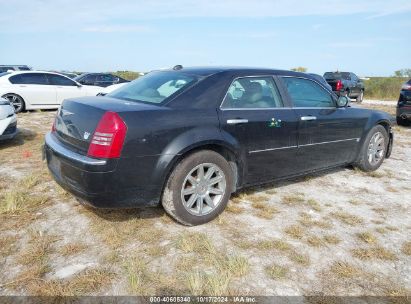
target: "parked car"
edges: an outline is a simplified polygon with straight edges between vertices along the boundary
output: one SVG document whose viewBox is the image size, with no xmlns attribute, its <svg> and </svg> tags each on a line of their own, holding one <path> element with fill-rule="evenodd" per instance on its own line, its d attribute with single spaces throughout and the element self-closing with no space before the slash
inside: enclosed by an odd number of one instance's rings
<svg viewBox="0 0 411 304">
<path fill-rule="evenodd" d="M 0 141 L 14 138 L 17 134 L 18 133 L 17 126 L 17 118 L 15 113 L 14 112 L 14 107 L 10 104 L 8 100 L 0 98 Z"/>
<path fill-rule="evenodd" d="M 49 169 L 56 182 L 80 199 L 83 203 L 103 208 L 135 207 L 162 204 L 167 212 L 178 221 L 187 225 L 197 225 L 210 221 L 223 211 L 232 193 L 244 187 L 292 177 L 339 166 L 354 165 L 365 171 L 375 171 L 390 154 L 393 141 L 389 114 L 368 109 L 347 107 L 348 99 L 345 95 L 338 98 L 311 76 L 303 73 L 265 69 L 229 68 L 186 68 L 152 72 L 103 97 L 73 98 L 64 101 L 51 129 L 45 138 L 45 155 Z"/>
<path fill-rule="evenodd" d="M 79 76 L 78 74 L 73 73 L 69 72 L 57 71 L 51 71 L 51 72 L 60 74 L 65 76 L 71 79 L 73 79 Z"/>
<path fill-rule="evenodd" d="M 18 113 L 24 110 L 43 109 L 53 109 L 58 108 L 64 99 L 68 98 L 84 96 L 94 96 L 98 93 L 99 88 L 92 86 L 84 86 L 73 80 L 65 76 L 56 73 L 37 71 L 21 71 L 10 73 L 8 72 L 0 73 L 0 96 L 9 100 L 15 108 L 15 112 Z"/>
<path fill-rule="evenodd" d="M 26 65 L 0 65 L 0 73 L 11 71 L 28 71 L 32 69 Z"/>
<path fill-rule="evenodd" d="M 112 85 L 107 87 L 101 88 L 100 92 L 96 95 L 99 96 L 104 96 L 108 94 L 109 93 L 113 92 L 115 90 L 120 89 L 118 88 L 122 87 L 128 83 L 129 82 L 124 82 L 126 83 L 121 83 Z"/>
<path fill-rule="evenodd" d="M 352 99 L 356 99 L 357 102 L 360 103 L 363 101 L 364 95 L 364 84 L 362 80 L 352 72 L 324 72 L 324 77 L 327 83 L 331 85 L 332 89 L 337 95 L 342 96 L 346 96 Z"/>
<path fill-rule="evenodd" d="M 85 73 L 73 79 L 80 83 L 86 85 L 98 86 L 102 87 L 106 87 L 114 84 L 130 82 L 118 76 L 107 73 Z"/>
<path fill-rule="evenodd" d="M 401 89 L 396 111 L 396 116 L 397 124 L 407 126 L 411 125 L 411 78 L 408 82 L 404 83 Z"/>
<path fill-rule="evenodd" d="M 323 76 L 313 73 L 307 73 L 312 76 L 318 81 L 322 84 L 328 89 L 331 91 L 332 91 L 332 89 L 331 85 L 327 82 Z"/>
</svg>

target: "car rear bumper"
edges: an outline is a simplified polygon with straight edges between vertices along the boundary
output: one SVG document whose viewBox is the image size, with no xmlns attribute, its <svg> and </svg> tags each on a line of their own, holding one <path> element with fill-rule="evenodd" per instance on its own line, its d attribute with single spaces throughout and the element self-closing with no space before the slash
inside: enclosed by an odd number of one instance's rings
<svg viewBox="0 0 411 304">
<path fill-rule="evenodd" d="M 133 187 L 125 186 L 127 180 L 119 169 L 118 163 L 119 159 L 96 159 L 85 156 L 75 152 L 65 147 L 52 133 L 47 133 L 45 139 L 43 158 L 47 160 L 48 169 L 57 183 L 67 191 L 79 198 L 82 203 L 98 208 L 127 208 L 158 205 L 158 198 L 150 188 L 143 185 Z"/>
<path fill-rule="evenodd" d="M 4 130 L 0 135 L 0 141 L 3 140 L 8 140 L 14 138 L 19 132 L 19 130 L 17 128 L 17 120 L 15 119 L 13 119 Z"/>
<path fill-rule="evenodd" d="M 398 104 L 396 111 L 396 116 L 399 117 L 404 118 L 402 119 L 407 119 L 411 120 L 411 102 L 409 103 L 402 103 Z"/>
</svg>

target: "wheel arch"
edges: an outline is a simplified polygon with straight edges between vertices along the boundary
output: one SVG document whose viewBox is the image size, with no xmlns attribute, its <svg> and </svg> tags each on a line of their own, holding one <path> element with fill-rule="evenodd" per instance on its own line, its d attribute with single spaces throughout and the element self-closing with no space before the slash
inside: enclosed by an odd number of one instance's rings
<svg viewBox="0 0 411 304">
<path fill-rule="evenodd" d="M 169 178 L 175 168 L 183 159 L 196 152 L 204 150 L 211 150 L 223 156 L 228 162 L 233 171 L 233 187 L 234 191 L 242 187 L 244 170 L 244 163 L 236 152 L 235 148 L 224 142 L 219 140 L 209 140 L 196 143 L 186 147 L 179 152 L 178 154 L 172 155 L 163 154 L 160 158 L 154 171 L 153 181 L 157 180 L 161 185 L 161 192 L 162 194 Z"/>
<path fill-rule="evenodd" d="M 20 94 L 12 92 L 8 92 L 4 93 L 0 96 L 4 98 L 3 96 L 10 95 L 14 95 L 22 99 L 23 103 L 23 107 L 22 109 L 23 111 L 30 108 L 30 106 L 28 106 L 27 102 L 24 97 Z"/>
</svg>

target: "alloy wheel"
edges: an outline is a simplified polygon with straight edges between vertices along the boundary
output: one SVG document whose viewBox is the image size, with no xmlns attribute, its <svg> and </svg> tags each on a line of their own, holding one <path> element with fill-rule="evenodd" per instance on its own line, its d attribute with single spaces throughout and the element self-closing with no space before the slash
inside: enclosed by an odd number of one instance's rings
<svg viewBox="0 0 411 304">
<path fill-rule="evenodd" d="M 226 191 L 226 178 L 222 169 L 215 164 L 209 163 L 204 163 L 197 166 L 189 172 L 187 176 L 185 177 L 181 191 L 181 199 L 186 210 L 190 213 L 197 216 L 203 216 L 210 213 L 218 207 L 222 200 Z"/>
<path fill-rule="evenodd" d="M 369 143 L 367 157 L 370 164 L 374 166 L 380 162 L 384 155 L 385 149 L 385 142 L 383 134 L 380 132 L 376 132 L 372 137 Z"/>
<path fill-rule="evenodd" d="M 21 99 L 17 96 L 13 94 L 7 94 L 2 97 L 5 98 L 14 106 L 16 114 L 17 113 L 21 111 L 23 107 L 23 103 Z"/>
</svg>

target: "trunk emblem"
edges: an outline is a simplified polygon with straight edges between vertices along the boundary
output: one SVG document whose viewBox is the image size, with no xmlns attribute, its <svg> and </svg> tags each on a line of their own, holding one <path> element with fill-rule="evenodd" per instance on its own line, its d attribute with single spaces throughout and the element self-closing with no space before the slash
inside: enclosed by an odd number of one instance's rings
<svg viewBox="0 0 411 304">
<path fill-rule="evenodd" d="M 84 134 L 83 138 L 86 140 L 89 138 L 90 134 L 89 132 L 84 132 Z"/>
<path fill-rule="evenodd" d="M 61 109 L 62 116 L 74 115 L 72 114 L 75 114 L 71 112 L 64 109 Z"/>
</svg>

